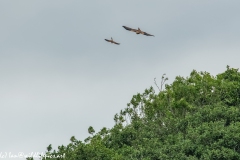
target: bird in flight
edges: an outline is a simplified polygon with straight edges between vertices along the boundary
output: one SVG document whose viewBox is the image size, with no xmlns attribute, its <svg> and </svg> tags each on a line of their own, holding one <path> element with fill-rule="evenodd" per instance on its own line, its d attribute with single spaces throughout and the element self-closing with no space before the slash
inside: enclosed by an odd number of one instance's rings
<svg viewBox="0 0 240 160">
<path fill-rule="evenodd" d="M 140 28 L 136 29 L 128 28 L 130 27 L 123 26 L 126 30 L 134 32 L 137 34 L 142 34 L 148 36 L 155 36 L 142 31 Z"/>
<path fill-rule="evenodd" d="M 119 45 L 121 44 L 114 41 L 113 40 L 111 36 L 111 40 L 105 39 L 107 42 L 113 43 Z"/>
</svg>

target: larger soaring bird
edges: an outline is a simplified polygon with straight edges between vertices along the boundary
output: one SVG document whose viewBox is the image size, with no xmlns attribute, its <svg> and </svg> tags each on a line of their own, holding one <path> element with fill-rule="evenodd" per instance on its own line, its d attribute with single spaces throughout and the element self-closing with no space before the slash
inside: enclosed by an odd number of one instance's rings
<svg viewBox="0 0 240 160">
<path fill-rule="evenodd" d="M 118 45 L 121 44 L 114 41 L 113 40 L 111 36 L 111 40 L 105 39 L 107 42 L 113 43 Z"/>
<path fill-rule="evenodd" d="M 142 31 L 141 30 L 140 28 L 136 29 L 128 28 L 130 27 L 123 26 L 126 30 L 134 32 L 137 34 L 142 34 L 148 36 L 155 36 Z"/>
</svg>

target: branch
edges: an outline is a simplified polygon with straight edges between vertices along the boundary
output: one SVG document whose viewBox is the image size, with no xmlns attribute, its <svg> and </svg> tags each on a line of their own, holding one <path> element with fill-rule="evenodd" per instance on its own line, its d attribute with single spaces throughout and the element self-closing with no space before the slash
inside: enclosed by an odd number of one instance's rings
<svg viewBox="0 0 240 160">
<path fill-rule="evenodd" d="M 162 90 L 162 88 L 164 84 L 166 81 L 167 80 L 169 79 L 166 77 L 167 78 L 163 77 L 167 74 L 164 73 L 162 76 L 161 84 L 161 88 L 160 89 L 156 82 L 156 78 L 154 78 L 155 85 L 156 85 L 159 90 L 160 93 Z"/>
<path fill-rule="evenodd" d="M 156 78 L 154 78 L 155 85 L 156 85 L 159 90 L 159 93 L 161 91 L 159 87 L 156 82 Z"/>
</svg>

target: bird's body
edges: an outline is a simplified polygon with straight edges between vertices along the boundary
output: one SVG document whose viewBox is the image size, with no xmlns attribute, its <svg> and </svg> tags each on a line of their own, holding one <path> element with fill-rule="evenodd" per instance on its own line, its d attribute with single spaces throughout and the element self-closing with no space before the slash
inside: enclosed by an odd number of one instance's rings
<svg viewBox="0 0 240 160">
<path fill-rule="evenodd" d="M 113 40 L 111 36 L 111 40 L 105 39 L 107 42 L 113 43 L 119 45 L 121 44 L 114 41 Z"/>
<path fill-rule="evenodd" d="M 129 27 L 123 26 L 126 30 L 134 32 L 137 34 L 142 34 L 148 36 L 155 36 L 142 31 L 140 28 L 136 29 L 133 29 Z"/>
</svg>

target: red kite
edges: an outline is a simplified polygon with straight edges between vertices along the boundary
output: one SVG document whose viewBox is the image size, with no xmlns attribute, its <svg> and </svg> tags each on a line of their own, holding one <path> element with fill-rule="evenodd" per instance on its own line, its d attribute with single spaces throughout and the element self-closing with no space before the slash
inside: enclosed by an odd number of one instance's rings
<svg viewBox="0 0 240 160">
<path fill-rule="evenodd" d="M 114 41 L 113 40 L 111 36 L 111 40 L 105 39 L 107 42 L 110 42 L 118 45 L 121 44 Z"/>
<path fill-rule="evenodd" d="M 128 28 L 130 27 L 123 26 L 126 30 L 134 32 L 137 34 L 142 34 L 148 36 L 155 36 L 150 34 L 149 34 L 140 30 L 140 28 L 136 29 Z"/>
</svg>

